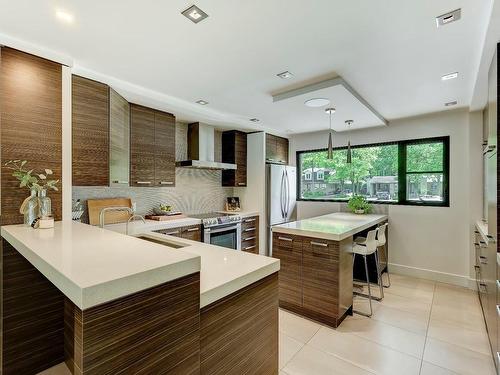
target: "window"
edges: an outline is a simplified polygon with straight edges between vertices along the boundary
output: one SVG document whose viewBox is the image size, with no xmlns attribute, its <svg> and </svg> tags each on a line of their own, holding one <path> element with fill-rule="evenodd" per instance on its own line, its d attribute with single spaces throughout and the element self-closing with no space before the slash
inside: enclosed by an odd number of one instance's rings
<svg viewBox="0 0 500 375">
<path fill-rule="evenodd" d="M 347 164 L 347 148 L 334 149 L 332 160 L 328 159 L 326 150 L 301 151 L 297 152 L 297 163 L 300 174 L 304 176 L 304 180 L 311 180 L 315 172 L 316 178 L 322 184 L 306 184 L 300 181 L 297 191 L 298 200 L 346 201 L 354 195 L 363 195 L 370 201 L 376 203 L 411 204 L 449 206 L 448 191 L 449 137 L 436 138 L 367 145 L 355 145 L 352 150 L 352 164 Z"/>
</svg>

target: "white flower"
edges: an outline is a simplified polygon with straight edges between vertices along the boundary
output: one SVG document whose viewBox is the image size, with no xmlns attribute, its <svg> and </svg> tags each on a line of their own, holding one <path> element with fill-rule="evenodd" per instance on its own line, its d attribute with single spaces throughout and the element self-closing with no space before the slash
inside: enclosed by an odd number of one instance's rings
<svg viewBox="0 0 500 375">
<path fill-rule="evenodd" d="M 53 173 L 54 172 L 50 169 L 45 169 L 46 176 L 47 175 L 52 175 Z"/>
<path fill-rule="evenodd" d="M 47 177 L 43 174 L 39 174 L 38 176 L 41 180 L 45 180 L 46 178 Z"/>
</svg>

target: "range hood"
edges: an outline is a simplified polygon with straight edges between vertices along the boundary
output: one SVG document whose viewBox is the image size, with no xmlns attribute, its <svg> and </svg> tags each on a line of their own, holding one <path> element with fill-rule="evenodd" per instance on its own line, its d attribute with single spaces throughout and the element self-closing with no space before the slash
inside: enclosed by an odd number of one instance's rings
<svg viewBox="0 0 500 375">
<path fill-rule="evenodd" d="M 215 129 L 211 126 L 200 123 L 194 123 L 188 125 L 188 160 L 177 161 L 175 166 L 179 167 L 218 170 L 234 170 L 238 168 L 235 164 L 216 162 L 214 156 L 214 150 Z"/>
</svg>

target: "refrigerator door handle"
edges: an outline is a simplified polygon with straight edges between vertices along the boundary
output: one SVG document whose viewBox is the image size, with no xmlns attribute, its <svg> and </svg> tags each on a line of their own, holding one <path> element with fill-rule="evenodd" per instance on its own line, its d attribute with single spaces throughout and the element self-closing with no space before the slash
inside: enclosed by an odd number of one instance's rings
<svg viewBox="0 0 500 375">
<path fill-rule="evenodd" d="M 289 179 L 288 172 L 285 168 L 285 173 L 286 177 L 285 182 L 286 180 L 286 193 L 285 198 L 286 196 L 285 205 L 285 218 L 288 218 L 289 210 L 289 204 L 290 192 Z"/>
<path fill-rule="evenodd" d="M 285 175 L 283 170 L 282 173 L 280 188 L 280 204 L 282 219 L 284 218 L 284 196 L 283 198 L 284 192 L 284 179 Z"/>
</svg>

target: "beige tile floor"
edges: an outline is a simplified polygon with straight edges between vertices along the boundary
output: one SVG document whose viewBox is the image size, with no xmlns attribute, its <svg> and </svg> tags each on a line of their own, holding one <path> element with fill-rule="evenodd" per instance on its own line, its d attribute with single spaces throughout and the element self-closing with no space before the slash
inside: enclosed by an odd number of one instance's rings
<svg viewBox="0 0 500 375">
<path fill-rule="evenodd" d="M 396 275 L 391 275 L 392 287 L 386 290 L 383 302 L 374 302 L 374 314 L 371 319 L 356 315 L 348 318 L 335 330 L 285 311 L 280 310 L 280 375 L 457 375 L 494 375 L 494 368 L 477 294 L 470 290 L 439 283 Z M 47 375 L 69 375 L 69 371 L 63 364 L 40 374 Z M 368 305 L 365 299 L 355 298 L 355 309 L 367 309 Z"/>
<path fill-rule="evenodd" d="M 449 285 L 392 274 L 392 287 L 386 290 L 383 302 L 373 302 L 374 312 L 372 318 L 355 315 L 346 319 L 336 330 L 290 313 L 284 310 L 280 310 L 280 375 L 349 375 L 353 374 L 410 375 L 451 375 L 455 374 L 494 375 L 495 371 L 477 294 L 469 290 Z M 368 309 L 366 299 L 356 297 L 354 303 L 356 309 Z"/>
</svg>

